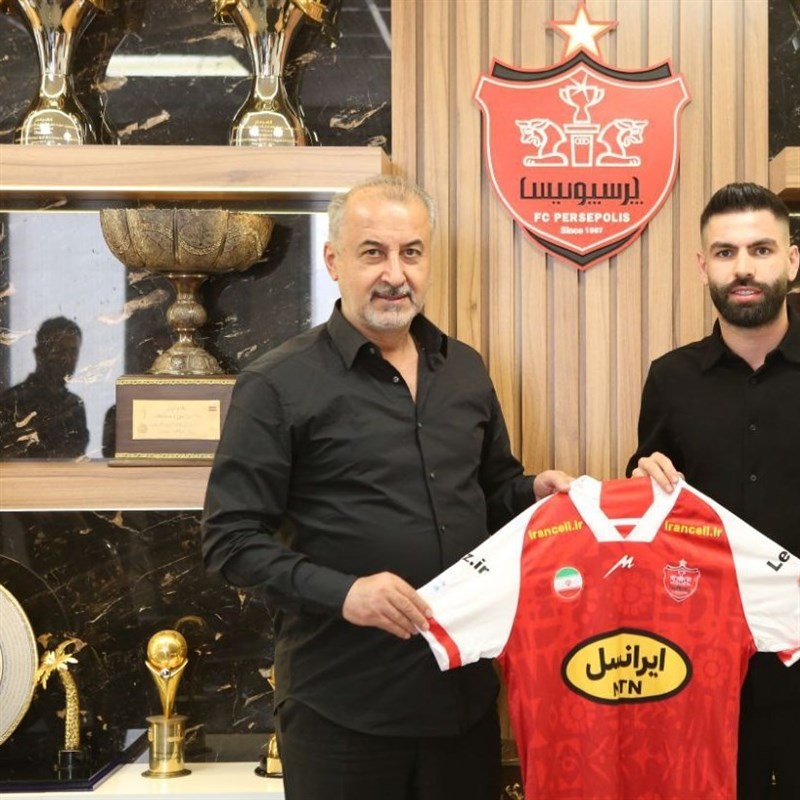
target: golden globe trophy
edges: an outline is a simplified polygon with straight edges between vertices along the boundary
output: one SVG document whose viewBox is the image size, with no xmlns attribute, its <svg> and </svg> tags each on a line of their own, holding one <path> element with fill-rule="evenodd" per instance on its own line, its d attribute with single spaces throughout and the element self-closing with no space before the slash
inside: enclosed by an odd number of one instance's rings
<svg viewBox="0 0 800 800">
<path fill-rule="evenodd" d="M 187 644 L 183 636 L 176 630 L 162 630 L 153 635 L 148 642 L 146 664 L 155 682 L 162 707 L 162 715 L 148 716 L 149 769 L 142 773 L 144 777 L 161 778 L 179 777 L 190 774 L 184 763 L 185 726 L 187 716 L 173 714 L 173 708 L 179 682 L 187 664 Z"/>
<path fill-rule="evenodd" d="M 198 288 L 209 275 L 248 269 L 264 253 L 274 224 L 270 216 L 219 209 L 180 209 L 129 208 L 100 210 L 102 233 L 112 253 L 129 269 L 154 271 L 165 275 L 175 289 L 175 301 L 167 311 L 167 320 L 175 334 L 174 344 L 158 356 L 145 375 L 122 375 L 117 381 L 115 463 L 164 463 L 173 460 L 183 463 L 207 463 L 213 456 L 236 376 L 224 374 L 217 360 L 196 341 L 196 333 L 208 318 L 198 296 Z"/>
<path fill-rule="evenodd" d="M 284 78 L 285 63 L 291 42 L 300 26 L 307 20 L 328 27 L 325 17 L 328 3 L 318 0 L 213 0 L 216 20 L 225 23 L 232 20 L 243 34 L 253 67 L 253 79 L 249 96 L 234 117 L 229 139 L 230 145 L 267 147 L 280 146 L 300 146 L 309 144 L 311 138 L 303 120 L 301 111 L 293 105 L 287 94 Z"/>
<path fill-rule="evenodd" d="M 38 94 L 15 133 L 15 142 L 22 144 L 71 145 L 97 142 L 97 135 L 85 110 L 74 95 L 70 68 L 75 45 L 98 10 L 109 11 L 113 0 L 17 0 L 17 4 L 27 22 L 37 50 L 40 72 L 40 82 Z M 0 9 L 10 10 L 13 0 L 0 0 Z"/>
</svg>

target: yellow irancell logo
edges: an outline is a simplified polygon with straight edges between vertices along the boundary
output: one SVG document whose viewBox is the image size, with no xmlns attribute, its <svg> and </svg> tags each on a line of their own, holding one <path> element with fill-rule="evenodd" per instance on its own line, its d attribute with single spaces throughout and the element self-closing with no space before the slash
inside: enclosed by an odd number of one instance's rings
<svg viewBox="0 0 800 800">
<path fill-rule="evenodd" d="M 674 643 L 647 631 L 622 628 L 601 634 L 583 642 L 568 653 L 562 664 L 562 676 L 571 689 L 589 699 L 604 703 L 627 703 L 652 701 L 666 698 L 682 690 L 692 677 L 691 664 L 686 654 Z"/>
</svg>

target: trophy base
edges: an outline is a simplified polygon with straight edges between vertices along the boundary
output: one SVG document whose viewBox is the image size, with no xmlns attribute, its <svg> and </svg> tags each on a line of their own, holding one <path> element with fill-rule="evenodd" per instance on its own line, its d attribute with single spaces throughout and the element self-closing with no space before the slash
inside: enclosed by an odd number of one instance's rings
<svg viewBox="0 0 800 800">
<path fill-rule="evenodd" d="M 274 778 L 282 778 L 283 776 L 282 763 L 278 760 L 275 764 L 272 759 L 268 759 L 262 758 L 259 763 L 254 769 L 254 773 L 259 777 Z"/>
<path fill-rule="evenodd" d="M 86 754 L 82 749 L 74 750 L 60 749 L 58 755 L 58 761 L 56 766 L 56 770 L 59 780 L 72 780 L 78 778 L 84 778 L 87 774 L 87 759 Z"/>
<path fill-rule="evenodd" d="M 141 775 L 148 778 L 171 778 L 185 776 L 191 774 L 191 770 L 185 768 L 179 771 L 168 772 L 154 771 L 149 769 L 142 772 Z"/>
<path fill-rule="evenodd" d="M 164 465 L 178 463 L 185 465 L 210 465 L 214 455 L 236 378 L 232 375 L 186 376 L 152 375 L 129 375 L 120 377 L 116 384 L 116 410 L 114 458 L 110 463 L 114 466 L 151 464 Z"/>
<path fill-rule="evenodd" d="M 149 724 L 148 737 L 150 746 L 149 759 L 149 768 L 143 772 L 142 776 L 150 778 L 171 778 L 184 776 L 192 773 L 184 764 L 185 724 L 187 718 L 184 714 L 167 717 L 160 715 L 146 717 Z"/>
</svg>

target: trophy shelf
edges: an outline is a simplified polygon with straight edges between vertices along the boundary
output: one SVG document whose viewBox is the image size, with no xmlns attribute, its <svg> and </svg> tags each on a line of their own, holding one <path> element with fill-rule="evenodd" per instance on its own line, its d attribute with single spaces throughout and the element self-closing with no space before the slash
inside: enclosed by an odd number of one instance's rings
<svg viewBox="0 0 800 800">
<path fill-rule="evenodd" d="M 0 511 L 93 511 L 136 510 L 196 510 L 202 508 L 210 467 L 197 465 L 131 466 L 112 468 L 107 461 L 61 461 L 16 460 L 0 462 Z"/>
<path fill-rule="evenodd" d="M 141 776 L 145 763 L 132 763 L 124 765 L 89 792 L 78 791 L 2 792 L 3 800 L 94 800 L 106 798 L 110 800 L 149 800 L 155 797 L 169 797 L 178 800 L 284 800 L 283 780 L 256 776 L 251 762 L 189 763 L 191 774 L 178 779 L 149 781 Z"/>
<path fill-rule="evenodd" d="M 122 146 L 100 145 L 61 146 L 0 144 L 0 210 L 61 210 L 94 209 L 143 201 L 154 203 L 198 202 L 256 207 L 260 210 L 322 210 L 332 195 L 365 178 L 391 172 L 391 161 L 380 147 L 303 147 L 269 148 L 181 145 L 136 145 Z"/>
<path fill-rule="evenodd" d="M 800 146 L 796 147 L 787 147 L 780 151 L 770 162 L 769 169 L 770 188 L 786 202 L 800 202 Z"/>
</svg>

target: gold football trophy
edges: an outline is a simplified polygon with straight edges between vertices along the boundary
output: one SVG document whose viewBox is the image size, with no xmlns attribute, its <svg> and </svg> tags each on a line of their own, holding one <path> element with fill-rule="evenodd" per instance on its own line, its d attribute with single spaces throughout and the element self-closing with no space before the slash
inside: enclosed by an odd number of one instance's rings
<svg viewBox="0 0 800 800">
<path fill-rule="evenodd" d="M 167 311 L 167 321 L 174 331 L 174 344 L 157 357 L 146 375 L 124 375 L 117 380 L 116 432 L 115 455 L 118 460 L 165 462 L 170 458 L 186 463 L 204 463 L 213 457 L 235 377 L 224 374 L 217 360 L 196 341 L 196 333 L 208 318 L 197 291 L 208 275 L 247 269 L 264 254 L 274 223 L 268 215 L 215 209 L 153 208 L 102 209 L 100 218 L 103 235 L 112 253 L 130 270 L 143 269 L 164 274 L 175 289 L 175 301 Z"/>
<path fill-rule="evenodd" d="M 179 682 L 187 664 L 187 644 L 183 636 L 176 630 L 162 630 L 153 635 L 148 642 L 146 664 L 156 685 L 161 702 L 163 714 L 148 716 L 149 768 L 142 774 L 146 777 L 171 778 L 191 774 L 184 764 L 185 727 L 187 716 L 173 714 L 173 708 Z"/>
<path fill-rule="evenodd" d="M 253 68 L 253 79 L 250 94 L 234 118 L 230 134 L 230 144 L 262 147 L 307 145 L 311 143 L 311 136 L 304 123 L 300 109 L 294 106 L 287 95 L 284 79 L 285 64 L 291 41 L 306 18 L 326 28 L 326 0 L 213 0 L 216 19 L 222 22 L 233 20 L 244 36 Z"/>
<path fill-rule="evenodd" d="M 40 83 L 37 97 L 33 101 L 25 117 L 16 130 L 14 142 L 22 144 L 67 145 L 97 142 L 97 134 L 84 109 L 75 96 L 70 71 L 72 57 L 76 43 L 98 10 L 109 11 L 113 0 L 16 0 L 27 22 L 37 50 L 40 73 Z M 10 8 L 12 0 L 0 0 L 0 9 Z"/>
</svg>

